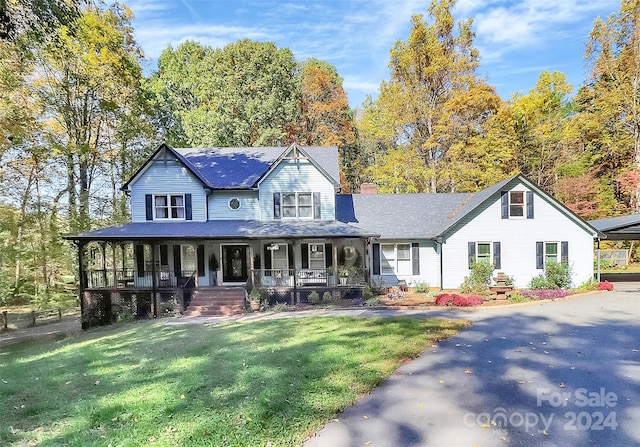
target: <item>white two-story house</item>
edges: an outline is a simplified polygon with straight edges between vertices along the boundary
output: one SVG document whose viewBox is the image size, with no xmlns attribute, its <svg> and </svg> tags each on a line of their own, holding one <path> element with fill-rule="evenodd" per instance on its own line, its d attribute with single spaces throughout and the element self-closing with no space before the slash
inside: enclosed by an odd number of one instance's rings
<svg viewBox="0 0 640 447">
<path fill-rule="evenodd" d="M 132 222 L 67 237 L 78 244 L 83 308 L 88 320 L 103 321 L 113 318 L 115 306 L 133 306 L 138 314 L 159 314 L 170 306 L 179 311 L 206 314 L 241 312 L 246 288 L 260 287 L 268 291 L 272 299 L 295 303 L 306 301 L 310 291 L 356 296 L 367 281 L 386 286 L 427 284 L 433 288 L 458 288 L 473 262 L 486 260 L 515 279 L 516 286 L 523 287 L 550 262 L 569 262 L 576 284 L 593 275 L 593 240 L 603 235 L 519 174 L 477 193 L 451 194 L 340 194 L 338 152 L 336 147 L 287 147 L 175 149 L 162 144 L 122 188 L 130 195 Z"/>
</svg>

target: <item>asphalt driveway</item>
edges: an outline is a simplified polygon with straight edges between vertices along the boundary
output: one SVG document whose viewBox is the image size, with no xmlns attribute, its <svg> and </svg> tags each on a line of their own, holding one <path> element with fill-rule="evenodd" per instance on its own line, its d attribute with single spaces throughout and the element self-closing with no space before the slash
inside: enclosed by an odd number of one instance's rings
<svg viewBox="0 0 640 447">
<path fill-rule="evenodd" d="M 616 283 L 616 291 L 583 296 L 537 305 L 493 309 L 473 312 L 413 312 L 415 316 L 445 316 L 473 319 L 473 326 L 427 351 L 418 359 L 402 367 L 380 387 L 351 407 L 305 443 L 305 447 L 335 447 L 372 446 L 404 447 L 415 446 L 638 446 L 640 440 L 640 283 Z"/>
</svg>

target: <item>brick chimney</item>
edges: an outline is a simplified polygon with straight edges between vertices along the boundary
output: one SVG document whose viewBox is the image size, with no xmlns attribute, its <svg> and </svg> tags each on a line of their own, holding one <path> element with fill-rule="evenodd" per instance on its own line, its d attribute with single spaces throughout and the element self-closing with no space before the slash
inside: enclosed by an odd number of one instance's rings
<svg viewBox="0 0 640 447">
<path fill-rule="evenodd" d="M 375 183 L 362 183 L 360 186 L 360 194 L 377 194 L 377 187 Z"/>
</svg>

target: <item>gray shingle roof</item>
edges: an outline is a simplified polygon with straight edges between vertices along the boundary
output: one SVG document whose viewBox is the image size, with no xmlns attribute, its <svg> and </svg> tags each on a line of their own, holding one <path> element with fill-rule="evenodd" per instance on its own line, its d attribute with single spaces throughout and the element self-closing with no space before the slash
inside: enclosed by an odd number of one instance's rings
<svg viewBox="0 0 640 447">
<path fill-rule="evenodd" d="M 241 147 L 239 148 L 173 148 L 180 158 L 208 187 L 220 189 L 237 189 L 251 188 L 271 167 L 277 159 L 291 149 L 288 147 Z M 335 183 L 339 185 L 338 147 L 322 147 L 315 146 L 300 148 L 310 156 L 317 165 L 327 173 Z"/>
<path fill-rule="evenodd" d="M 336 209 L 337 219 L 343 222 L 357 225 L 373 232 L 378 233 L 385 239 L 427 239 L 434 238 L 443 232 L 457 215 L 457 211 L 474 195 L 469 193 L 451 194 L 439 194 L 348 194 L 336 196 Z"/>
<path fill-rule="evenodd" d="M 321 238 L 342 237 L 346 238 L 365 237 L 377 237 L 376 233 L 363 229 L 359 226 L 350 225 L 337 221 L 308 220 L 304 221 L 269 221 L 247 220 L 219 220 L 203 222 L 144 222 L 128 223 L 83 233 L 66 238 L 80 241 L 97 240 L 125 240 L 172 239 L 217 239 L 238 238 L 249 239 L 278 238 Z"/>
</svg>

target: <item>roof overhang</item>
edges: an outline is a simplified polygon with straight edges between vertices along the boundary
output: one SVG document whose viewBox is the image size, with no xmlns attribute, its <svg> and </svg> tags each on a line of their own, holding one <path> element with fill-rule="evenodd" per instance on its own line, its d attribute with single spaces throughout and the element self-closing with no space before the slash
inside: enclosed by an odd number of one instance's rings
<svg viewBox="0 0 640 447">
<path fill-rule="evenodd" d="M 629 215 L 588 221 L 592 226 L 605 235 L 607 239 L 614 240 L 640 240 L 640 214 Z"/>
<path fill-rule="evenodd" d="M 79 242 L 100 241 L 129 241 L 215 239 L 246 239 L 250 240 L 271 239 L 276 239 L 341 238 L 373 238 L 381 236 L 355 226 L 337 221 L 324 221 L 318 220 L 298 221 L 220 220 L 203 222 L 143 222 L 129 223 L 74 235 L 66 236 L 65 239 Z"/>
</svg>

